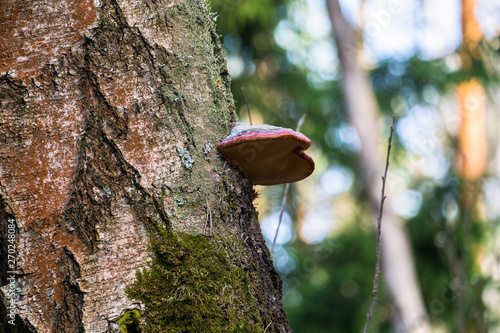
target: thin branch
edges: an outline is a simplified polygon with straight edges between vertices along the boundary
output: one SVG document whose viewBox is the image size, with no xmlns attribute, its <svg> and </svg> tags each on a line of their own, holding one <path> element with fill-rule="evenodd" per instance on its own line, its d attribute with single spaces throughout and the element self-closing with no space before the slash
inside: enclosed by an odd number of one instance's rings
<svg viewBox="0 0 500 333">
<path fill-rule="evenodd" d="M 252 125 L 251 110 L 250 112 L 249 104 L 248 104 L 244 89 L 244 87 L 241 87 L 242 94 L 247 108 L 249 120 L 250 125 Z"/>
<path fill-rule="evenodd" d="M 276 242 L 278 234 L 282 219 L 283 214 L 285 209 L 287 197 L 290 186 L 290 185 L 288 182 L 285 187 L 281 208 L 280 212 L 278 225 L 277 228 L 273 242 L 271 248 L 271 254 L 275 253 L 274 252 L 274 249 Z"/>
<path fill-rule="evenodd" d="M 382 185 L 381 196 L 378 219 L 377 232 L 378 233 L 377 238 L 376 263 L 375 274 L 372 293 L 372 298 L 365 325 L 363 333 L 367 333 L 373 313 L 377 297 L 378 291 L 378 287 L 380 274 L 381 240 L 381 230 L 383 210 L 384 203 L 386 198 L 385 193 L 385 188 L 387 173 L 389 165 L 389 160 L 395 121 L 395 117 L 393 115 L 392 124 L 390 130 L 390 134 L 388 140 L 388 145 L 386 162 L 384 174 L 382 178 Z"/>
<path fill-rule="evenodd" d="M 288 182 L 285 187 L 282 203 L 279 217 L 279 221 L 275 235 L 271 248 L 271 254 L 275 253 L 274 252 L 274 249 L 276 242 L 278 234 L 286 204 L 287 196 L 289 191 L 290 185 Z M 304 113 L 297 123 L 296 131 L 298 132 L 303 123 L 305 119 L 307 114 Z"/>
<path fill-rule="evenodd" d="M 298 132 L 300 131 L 300 127 L 301 127 L 307 115 L 308 114 L 304 113 L 299 120 L 297 124 L 296 130 L 294 131 Z"/>
</svg>

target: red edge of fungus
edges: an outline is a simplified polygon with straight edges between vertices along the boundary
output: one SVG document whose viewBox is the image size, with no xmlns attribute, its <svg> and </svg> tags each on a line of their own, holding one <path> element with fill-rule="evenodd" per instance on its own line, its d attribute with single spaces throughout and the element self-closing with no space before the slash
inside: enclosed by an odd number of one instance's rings
<svg viewBox="0 0 500 333">
<path fill-rule="evenodd" d="M 231 138 L 221 141 L 218 145 L 219 150 L 223 148 L 231 147 L 245 141 L 255 141 L 269 139 L 287 138 L 287 137 L 296 139 L 296 140 L 305 144 L 303 149 L 307 149 L 311 145 L 311 141 L 307 137 L 301 133 L 288 130 L 281 130 L 279 131 L 260 132 L 250 131 L 239 134 Z M 308 158 L 312 161 L 312 159 L 309 155 L 305 154 Z"/>
</svg>

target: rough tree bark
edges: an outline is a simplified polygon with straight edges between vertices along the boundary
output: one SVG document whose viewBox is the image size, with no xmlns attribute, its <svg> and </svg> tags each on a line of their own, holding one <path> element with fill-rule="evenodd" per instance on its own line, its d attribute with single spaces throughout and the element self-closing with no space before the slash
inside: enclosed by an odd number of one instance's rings
<svg viewBox="0 0 500 333">
<path fill-rule="evenodd" d="M 385 140 L 377 131 L 377 124 L 380 113 L 369 81 L 358 62 L 358 48 L 354 39 L 351 29 L 342 15 L 338 0 L 328 0 L 327 3 L 335 41 L 337 45 L 339 61 L 343 72 L 343 90 L 350 119 L 357 130 L 362 146 L 359 156 L 361 174 L 374 211 L 373 221 L 376 222 L 376 213 L 379 207 L 380 201 L 381 178 L 385 164 L 384 159 L 384 153 L 379 150 L 378 142 L 384 142 L 385 149 Z M 416 275 L 410 243 L 403 226 L 391 208 L 390 203 L 390 197 L 388 197 L 384 207 L 382 227 L 382 239 L 383 277 L 385 278 L 398 315 L 395 319 L 396 332 L 430 332 L 430 327 L 420 291 L 418 280 Z"/>
<path fill-rule="evenodd" d="M 281 281 L 274 269 L 262 236 L 252 201 L 254 195 L 251 185 L 219 156 L 215 147 L 228 133 L 235 116 L 229 78 L 219 39 L 205 2 L 192 0 L 78 0 L 41 0 L 33 1 L 3 0 L 0 4 L 0 216 L 1 329 L 14 332 L 111 332 L 136 329 L 140 322 L 156 332 L 176 328 L 182 331 L 289 331 L 286 314 L 281 305 Z M 15 235 L 16 267 L 9 267 L 8 255 L 10 234 Z M 16 311 L 15 326 L 8 319 Z"/>
</svg>

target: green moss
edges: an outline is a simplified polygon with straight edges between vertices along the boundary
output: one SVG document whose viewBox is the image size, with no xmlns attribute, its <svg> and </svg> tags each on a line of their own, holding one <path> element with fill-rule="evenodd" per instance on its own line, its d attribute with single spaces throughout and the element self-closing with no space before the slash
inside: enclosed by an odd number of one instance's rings
<svg viewBox="0 0 500 333">
<path fill-rule="evenodd" d="M 228 203 L 229 207 L 229 208 L 234 209 L 236 208 L 236 206 L 234 202 L 234 193 L 230 191 L 227 191 L 225 197 L 225 201 Z"/>
<path fill-rule="evenodd" d="M 142 301 L 146 306 L 145 320 L 147 324 L 146 331 L 152 332 L 262 332 L 262 325 L 258 310 L 255 306 L 253 297 L 249 289 L 248 277 L 237 258 L 231 256 L 232 251 L 227 251 L 224 245 L 212 239 L 208 239 L 200 235 L 176 234 L 163 228 L 153 246 L 156 256 L 150 268 L 137 272 L 136 281 L 126 289 L 128 297 Z"/>
<path fill-rule="evenodd" d="M 140 321 L 141 315 L 139 311 L 140 310 L 134 309 L 132 310 L 127 310 L 117 321 L 120 325 L 120 331 L 123 333 L 131 333 L 140 332 Z"/>
</svg>

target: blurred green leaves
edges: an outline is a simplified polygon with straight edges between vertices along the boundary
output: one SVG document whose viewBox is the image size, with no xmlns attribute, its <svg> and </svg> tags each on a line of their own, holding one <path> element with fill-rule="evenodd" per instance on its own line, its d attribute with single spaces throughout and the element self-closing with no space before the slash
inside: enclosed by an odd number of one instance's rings
<svg viewBox="0 0 500 333">
<path fill-rule="evenodd" d="M 329 69 L 336 68 L 335 49 L 332 39 L 310 33 L 304 13 L 317 1 L 218 0 L 212 2 L 212 10 L 219 13 L 217 26 L 225 44 L 230 66 L 240 65 L 242 69 L 232 79 L 232 90 L 239 111 L 244 107 L 240 88 L 244 86 L 254 119 L 273 125 L 295 128 L 297 120 L 306 112 L 307 118 L 301 130 L 313 141 L 314 158 L 321 163 L 310 179 L 292 187 L 286 210 L 294 222 L 296 237 L 276 251 L 274 261 L 284 280 L 284 302 L 292 329 L 296 332 L 360 332 L 366 317 L 374 274 L 375 236 L 370 226 L 366 197 L 361 184 L 355 149 L 349 143 L 356 134 L 349 128 L 338 73 L 321 76 L 321 62 L 328 62 Z M 456 169 L 457 133 L 460 123 L 455 91 L 457 84 L 471 77 L 478 78 L 485 87 L 493 106 L 488 112 L 491 124 L 498 123 L 499 116 L 494 107 L 499 95 L 500 41 L 498 36 L 481 43 L 483 59 L 473 61 L 471 70 L 466 72 L 461 69 L 458 50 L 438 59 L 426 60 L 415 54 L 407 59 L 389 59 L 370 65 L 369 74 L 382 114 L 379 127 L 384 128 L 390 117 L 396 115 L 399 136 L 395 136 L 389 176 L 389 196 L 407 195 L 419 197 L 413 211 L 405 215 L 425 304 L 432 324 L 444 331 L 482 331 L 499 325 L 498 307 L 493 306 L 500 295 L 500 283 L 485 268 L 485 259 L 500 248 L 496 244 L 500 235 L 500 210 L 496 208 L 500 195 L 500 182 L 495 171 L 499 161 L 491 161 L 490 173 L 475 183 L 461 179 Z M 323 209 L 319 201 L 327 204 L 335 214 L 325 221 L 331 229 L 329 237 L 317 244 L 306 244 L 300 235 L 307 212 Z M 336 167 L 348 168 L 353 176 L 353 184 L 344 192 L 324 198 L 322 173 Z M 374 332 L 394 332 L 390 319 L 396 313 L 382 283 L 374 317 Z M 269 201 L 261 214 L 265 216 L 278 211 L 281 198 L 274 188 L 260 194 Z M 314 50 L 316 43 L 332 43 L 330 48 L 324 47 Z M 330 51 L 328 56 L 312 56 Z"/>
</svg>

